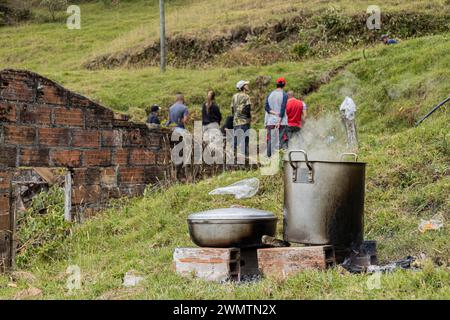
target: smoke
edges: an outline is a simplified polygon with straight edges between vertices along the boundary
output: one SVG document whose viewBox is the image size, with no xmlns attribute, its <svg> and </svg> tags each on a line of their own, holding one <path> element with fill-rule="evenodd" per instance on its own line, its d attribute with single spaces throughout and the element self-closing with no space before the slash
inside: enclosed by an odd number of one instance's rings
<svg viewBox="0 0 450 320">
<path fill-rule="evenodd" d="M 289 150 L 297 150 L 302 149 L 306 151 L 308 155 L 308 159 L 312 161 L 340 161 L 342 153 L 347 152 L 347 138 L 345 129 L 340 116 L 338 113 L 324 115 L 317 119 L 307 118 L 302 128 L 298 139 L 293 139 L 290 143 Z"/>
</svg>

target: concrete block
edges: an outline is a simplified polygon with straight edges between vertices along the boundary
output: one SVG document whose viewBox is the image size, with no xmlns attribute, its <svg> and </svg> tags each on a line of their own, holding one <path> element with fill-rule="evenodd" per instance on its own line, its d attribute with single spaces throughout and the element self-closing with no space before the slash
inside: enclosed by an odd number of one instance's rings
<svg viewBox="0 0 450 320">
<path fill-rule="evenodd" d="M 240 250 L 232 248 L 228 249 L 222 248 L 176 248 L 173 256 L 176 272 L 181 275 L 186 276 L 193 276 L 210 281 L 224 281 L 229 280 L 240 281 Z"/>
</svg>

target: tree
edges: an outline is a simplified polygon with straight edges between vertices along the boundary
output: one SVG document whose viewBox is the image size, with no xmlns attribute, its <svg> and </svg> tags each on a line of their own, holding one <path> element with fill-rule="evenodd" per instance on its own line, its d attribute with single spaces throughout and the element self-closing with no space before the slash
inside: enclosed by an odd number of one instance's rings
<svg viewBox="0 0 450 320">
<path fill-rule="evenodd" d="M 40 2 L 40 6 L 47 8 L 50 14 L 53 21 L 57 20 L 56 19 L 56 13 L 63 10 L 67 8 L 68 4 L 67 0 L 43 0 Z"/>
</svg>

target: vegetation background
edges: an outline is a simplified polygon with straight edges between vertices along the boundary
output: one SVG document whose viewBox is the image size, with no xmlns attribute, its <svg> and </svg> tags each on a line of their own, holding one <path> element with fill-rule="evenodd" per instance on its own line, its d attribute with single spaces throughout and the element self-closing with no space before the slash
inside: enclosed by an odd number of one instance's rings
<svg viewBox="0 0 450 320">
<path fill-rule="evenodd" d="M 287 0 L 282 2 L 246 0 L 177 0 L 167 1 L 167 24 L 169 39 L 182 44 L 181 48 L 171 47 L 168 72 L 161 74 L 155 64 L 157 56 L 151 53 L 152 46 L 158 42 L 158 1 L 78 1 L 81 8 L 81 30 L 68 30 L 65 25 L 66 15 L 64 10 L 53 13 L 39 3 L 0 0 L 0 68 L 17 68 L 35 71 L 120 112 L 129 113 L 137 122 L 145 118 L 144 108 L 158 102 L 166 112 L 176 91 L 184 92 L 195 118 L 199 119 L 200 105 L 209 87 L 215 89 L 223 114 L 229 114 L 229 105 L 235 82 L 242 78 L 250 80 L 255 114 L 253 126 L 261 128 L 263 112 L 262 101 L 273 86 L 273 79 L 281 75 L 287 77 L 288 87 L 303 95 L 310 108 L 311 119 L 331 116 L 339 122 L 338 107 L 347 94 L 356 101 L 361 160 L 368 163 L 366 199 L 365 238 L 378 241 L 380 261 L 385 263 L 411 255 L 418 257 L 419 271 L 400 271 L 381 275 L 381 288 L 370 290 L 367 285 L 368 275 L 353 275 L 339 267 L 323 272 L 312 271 L 299 274 L 286 280 L 270 279 L 244 284 L 218 284 L 182 278 L 175 274 L 171 266 L 173 248 L 191 245 L 185 219 L 190 212 L 239 204 L 269 210 L 282 217 L 283 189 L 281 173 L 274 177 L 261 177 L 258 171 L 228 173 L 191 185 L 175 185 L 159 190 L 151 189 L 141 198 L 114 202 L 109 209 L 82 225 L 68 225 L 63 222 L 60 191 L 56 189 L 37 198 L 21 224 L 21 243 L 32 243 L 23 249 L 18 258 L 19 270 L 12 274 L 0 276 L 0 298 L 117 299 L 393 299 L 449 299 L 449 236 L 446 222 L 450 208 L 448 107 L 442 108 L 417 128 L 414 122 L 450 93 L 449 0 L 409 1 L 389 0 L 380 5 L 387 22 L 378 32 L 371 32 L 359 23 L 371 1 L 311 1 Z M 243 200 L 207 195 L 213 188 L 254 176 L 261 178 L 261 190 L 254 198 Z M 71 265 L 80 266 L 83 286 L 72 294 L 68 294 L 66 269 Z M 122 288 L 123 275 L 131 269 L 145 277 L 143 283 L 134 288 Z M 434 217 L 444 220 L 445 226 L 438 231 L 418 232 L 419 222 Z M 197 57 L 222 36 L 226 49 L 215 54 Z M 397 46 L 384 46 L 378 41 L 380 33 L 387 33 L 401 40 Z M 291 30 L 287 36 L 277 37 L 279 26 L 283 30 Z M 179 52 L 194 52 L 184 56 Z"/>
</svg>

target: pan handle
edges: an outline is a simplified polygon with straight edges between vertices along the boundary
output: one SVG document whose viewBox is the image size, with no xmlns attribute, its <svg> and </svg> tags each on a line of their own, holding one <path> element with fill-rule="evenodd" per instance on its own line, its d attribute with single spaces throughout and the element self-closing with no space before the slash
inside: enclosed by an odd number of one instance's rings
<svg viewBox="0 0 450 320">
<path fill-rule="evenodd" d="M 359 161 L 358 160 L 358 155 L 355 153 L 343 153 L 341 156 L 341 161 L 345 160 L 344 159 L 344 157 L 349 156 L 353 156 L 355 158 L 354 161 L 355 162 Z"/>
<path fill-rule="evenodd" d="M 304 155 L 306 164 L 310 171 L 312 171 L 312 167 L 308 160 L 308 157 L 306 151 L 302 150 L 292 150 L 294 151 L 290 151 L 288 156 L 289 158 L 289 162 L 292 168 L 295 170 L 297 169 L 296 165 L 295 167 L 292 161 L 292 154 L 295 153 L 302 153 Z"/>
</svg>

